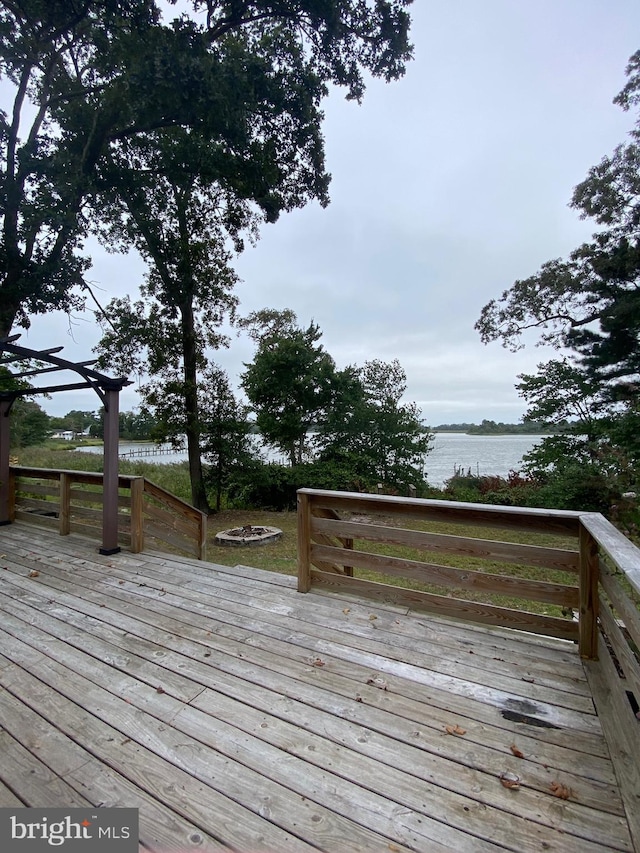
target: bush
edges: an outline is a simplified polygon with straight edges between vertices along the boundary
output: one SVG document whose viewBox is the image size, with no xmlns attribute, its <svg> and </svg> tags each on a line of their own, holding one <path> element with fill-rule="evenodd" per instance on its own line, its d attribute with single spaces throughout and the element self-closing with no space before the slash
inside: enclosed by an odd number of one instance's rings
<svg viewBox="0 0 640 853">
<path fill-rule="evenodd" d="M 280 511 L 296 509 L 296 491 L 301 488 L 309 488 L 356 492 L 375 492 L 378 484 L 363 476 L 359 470 L 345 461 L 318 461 L 294 466 L 286 466 L 271 463 L 253 466 L 237 473 L 234 481 L 229 485 L 227 499 L 229 506 L 247 509 L 256 508 Z M 416 483 L 416 494 L 423 497 L 427 494 L 427 486 L 423 481 Z M 400 485 L 396 491 L 388 487 L 387 492 L 397 494 L 408 494 L 408 487 Z"/>
<path fill-rule="evenodd" d="M 537 505 L 551 508 L 599 512 L 608 516 L 612 506 L 618 499 L 620 494 L 614 483 L 595 465 L 568 465 L 561 469 L 552 473 L 536 492 Z"/>
<path fill-rule="evenodd" d="M 316 488 L 337 490 L 360 491 L 364 484 L 352 477 L 348 471 L 338 469 L 333 465 L 324 463 L 304 464 L 291 467 L 272 463 L 268 463 L 246 469 L 236 475 L 235 481 L 229 485 L 227 497 L 229 504 L 237 508 L 258 508 L 278 511 L 295 510 L 297 501 L 296 493 L 299 488 Z"/>
<path fill-rule="evenodd" d="M 519 472 L 511 471 L 506 478 L 499 476 L 473 476 L 468 474 L 458 473 L 445 482 L 444 497 L 450 500 L 510 506 L 522 506 L 535 504 L 535 498 L 539 485 L 535 478 L 523 477 Z"/>
</svg>

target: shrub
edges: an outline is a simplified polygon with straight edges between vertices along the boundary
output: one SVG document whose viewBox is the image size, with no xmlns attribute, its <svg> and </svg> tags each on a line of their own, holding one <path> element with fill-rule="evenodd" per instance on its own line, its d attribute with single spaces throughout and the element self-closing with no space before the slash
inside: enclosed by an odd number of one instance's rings
<svg viewBox="0 0 640 853">
<path fill-rule="evenodd" d="M 536 493 L 537 505 L 551 508 L 600 512 L 608 516 L 612 506 L 619 497 L 619 491 L 614 484 L 597 465 L 581 465 L 573 464 L 551 473 Z"/>
<path fill-rule="evenodd" d="M 259 508 L 279 511 L 296 509 L 296 491 L 301 488 L 310 488 L 356 492 L 374 492 L 377 488 L 377 483 L 366 477 L 356 467 L 344 461 L 320 461 L 292 466 L 287 466 L 270 463 L 248 467 L 236 473 L 235 479 L 229 486 L 227 495 L 228 505 L 238 508 Z M 389 486 L 384 490 L 389 493 L 408 495 L 408 487 L 400 484 L 395 490 L 393 486 Z M 428 490 L 424 481 L 415 483 L 417 496 L 426 496 Z"/>
</svg>

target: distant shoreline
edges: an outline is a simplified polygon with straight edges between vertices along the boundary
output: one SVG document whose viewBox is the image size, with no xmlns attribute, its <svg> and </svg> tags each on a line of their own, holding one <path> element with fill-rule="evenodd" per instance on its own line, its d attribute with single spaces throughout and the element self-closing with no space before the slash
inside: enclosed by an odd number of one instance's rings
<svg viewBox="0 0 640 853">
<path fill-rule="evenodd" d="M 492 437 L 517 436 L 530 437 L 558 435 L 563 433 L 550 431 L 537 431 L 533 432 L 519 431 L 511 431 L 507 430 L 498 432 L 486 430 L 461 430 L 434 428 L 430 428 L 430 432 L 434 434 L 471 435 L 476 435 L 486 437 Z"/>
<path fill-rule="evenodd" d="M 562 434 L 568 425 L 553 425 L 537 422 L 506 423 L 484 419 L 480 424 L 464 422 L 458 423 L 444 423 L 428 428 L 433 433 L 449 433 L 469 435 L 496 436 L 514 435 L 533 436 L 548 436 Z"/>
</svg>

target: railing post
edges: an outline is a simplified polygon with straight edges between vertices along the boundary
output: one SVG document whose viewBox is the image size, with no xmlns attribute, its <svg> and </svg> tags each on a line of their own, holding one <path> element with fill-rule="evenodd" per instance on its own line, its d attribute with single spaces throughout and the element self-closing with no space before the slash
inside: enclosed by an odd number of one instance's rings
<svg viewBox="0 0 640 853">
<path fill-rule="evenodd" d="M 8 514 L 9 522 L 12 523 L 15 521 L 16 507 L 16 487 L 17 489 L 16 475 L 14 471 L 10 469 L 9 474 L 8 487 Z"/>
<path fill-rule="evenodd" d="M 10 418 L 11 401 L 3 399 L 0 403 L 0 525 L 5 525 L 11 523 L 10 492 Z"/>
<path fill-rule="evenodd" d="M 130 481 L 130 489 L 131 511 L 130 519 L 131 547 L 132 553 L 139 553 L 143 551 L 144 547 L 144 477 L 137 477 Z"/>
<path fill-rule="evenodd" d="M 71 477 L 69 473 L 65 472 L 60 472 L 59 483 L 59 531 L 60 535 L 68 535 L 70 532 L 70 511 L 71 489 Z"/>
<path fill-rule="evenodd" d="M 202 560 L 206 560 L 207 552 L 207 517 L 205 513 L 200 513 L 199 526 L 198 525 L 199 541 L 199 552 L 198 559 Z"/>
<path fill-rule="evenodd" d="M 599 551 L 597 541 L 581 523 L 579 529 L 580 574 L 579 587 L 579 652 L 582 658 L 596 660 L 598 656 L 598 642 L 597 637 L 599 566 Z"/>
<path fill-rule="evenodd" d="M 309 495 L 299 492 L 297 494 L 297 522 L 298 544 L 298 591 L 305 593 L 309 591 L 311 587 L 311 524 L 310 501 Z"/>
</svg>

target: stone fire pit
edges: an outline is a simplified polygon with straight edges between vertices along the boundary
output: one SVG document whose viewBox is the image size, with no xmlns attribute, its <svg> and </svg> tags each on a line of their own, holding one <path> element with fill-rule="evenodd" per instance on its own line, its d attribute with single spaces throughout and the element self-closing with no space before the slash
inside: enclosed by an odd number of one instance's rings
<svg viewBox="0 0 640 853">
<path fill-rule="evenodd" d="M 214 540 L 214 544 L 222 546 L 236 547 L 251 546 L 257 546 L 278 541 L 282 536 L 282 530 L 278 528 L 269 526 L 260 526 L 244 525 L 244 526 L 231 529 L 217 533 Z"/>
</svg>

